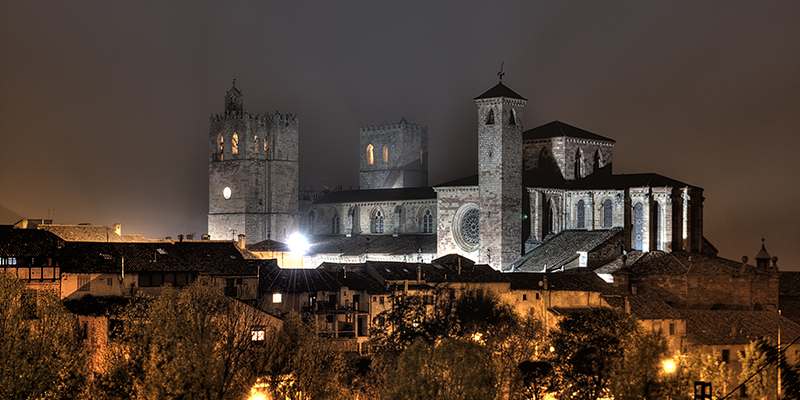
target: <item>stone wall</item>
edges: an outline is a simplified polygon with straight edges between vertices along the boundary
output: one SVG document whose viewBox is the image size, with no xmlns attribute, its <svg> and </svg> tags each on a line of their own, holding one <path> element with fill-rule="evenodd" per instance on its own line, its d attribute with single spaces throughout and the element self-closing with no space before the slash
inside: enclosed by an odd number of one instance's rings
<svg viewBox="0 0 800 400">
<path fill-rule="evenodd" d="M 362 127 L 360 131 L 360 158 L 359 189 L 401 188 L 406 187 L 423 187 L 428 186 L 428 133 L 427 128 L 421 125 L 409 123 L 403 118 L 399 123 L 395 124 Z M 384 159 L 384 147 L 386 152 Z"/>
</svg>

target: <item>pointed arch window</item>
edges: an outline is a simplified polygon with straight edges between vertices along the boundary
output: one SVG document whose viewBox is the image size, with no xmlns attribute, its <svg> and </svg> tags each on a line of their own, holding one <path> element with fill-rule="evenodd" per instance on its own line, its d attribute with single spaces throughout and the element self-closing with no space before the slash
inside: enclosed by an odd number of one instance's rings
<svg viewBox="0 0 800 400">
<path fill-rule="evenodd" d="M 584 170 L 583 168 L 584 160 L 582 152 L 579 148 L 575 153 L 574 174 L 574 179 L 579 179 L 584 177 Z"/>
<path fill-rule="evenodd" d="M 218 152 L 217 151 L 218 156 L 218 160 L 221 161 L 223 160 L 224 146 L 224 138 L 221 133 L 218 136 L 218 144 L 217 148 Z"/>
<path fill-rule="evenodd" d="M 233 133 L 232 140 L 232 146 L 231 150 L 232 154 L 238 154 L 238 135 L 237 133 Z"/>
<path fill-rule="evenodd" d="M 259 152 L 259 139 L 257 135 L 254 135 L 254 154 L 258 154 Z"/>
<path fill-rule="evenodd" d="M 509 113 L 509 125 L 516 125 L 516 117 L 515 112 L 512 108 Z"/>
<path fill-rule="evenodd" d="M 263 140 L 263 148 L 264 152 L 268 152 L 267 151 L 269 147 L 269 140 L 267 136 L 264 136 L 262 142 Z"/>
<path fill-rule="evenodd" d="M 643 238 L 644 234 L 643 223 L 643 206 L 641 202 L 637 202 L 634 207 L 634 250 L 643 250 Z"/>
<path fill-rule="evenodd" d="M 577 228 L 585 228 L 585 204 L 583 200 L 579 200 L 576 207 L 577 221 Z"/>
<path fill-rule="evenodd" d="M 655 249 L 659 250 L 663 250 L 662 234 L 661 213 L 661 208 L 659 202 L 655 201 L 653 204 L 653 232 L 655 239 Z"/>
<path fill-rule="evenodd" d="M 603 228 L 611 228 L 613 225 L 613 213 L 612 202 L 610 199 L 606 199 L 603 204 Z"/>
<path fill-rule="evenodd" d="M 366 157 L 367 165 L 373 165 L 374 163 L 374 156 L 373 152 L 374 148 L 372 144 L 369 144 L 366 149 Z"/>
<path fill-rule="evenodd" d="M 384 216 L 381 210 L 376 210 L 374 214 L 373 221 L 373 233 L 384 233 Z"/>
<path fill-rule="evenodd" d="M 386 145 L 384 145 L 382 151 L 383 162 L 384 164 L 388 163 L 388 146 Z"/>
<path fill-rule="evenodd" d="M 433 233 L 433 216 L 430 210 L 426 209 L 423 216 L 423 233 Z"/>
<path fill-rule="evenodd" d="M 334 213 L 331 220 L 331 233 L 334 234 L 339 234 L 340 232 L 340 218 L 338 214 L 339 213 Z"/>
<path fill-rule="evenodd" d="M 598 149 L 595 153 L 595 155 L 593 165 L 593 172 L 597 172 L 602 166 L 602 156 L 600 150 Z"/>
<path fill-rule="evenodd" d="M 494 112 L 491 108 L 487 114 L 485 124 L 488 125 L 493 125 L 494 123 Z"/>
</svg>

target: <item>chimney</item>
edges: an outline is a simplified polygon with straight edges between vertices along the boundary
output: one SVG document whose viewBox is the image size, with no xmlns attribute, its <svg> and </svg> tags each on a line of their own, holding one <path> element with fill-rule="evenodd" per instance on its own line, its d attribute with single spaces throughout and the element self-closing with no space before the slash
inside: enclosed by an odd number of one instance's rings
<svg viewBox="0 0 800 400">
<path fill-rule="evenodd" d="M 208 234 L 202 234 L 201 236 L 201 240 L 210 240 L 211 236 Z"/>
<path fill-rule="evenodd" d="M 121 225 L 120 223 L 116 223 L 114 224 L 113 225 L 114 233 L 119 236 L 121 236 Z"/>
<path fill-rule="evenodd" d="M 239 248 L 244 250 L 245 248 L 245 234 L 239 234 L 238 237 L 238 244 L 237 244 Z"/>
</svg>

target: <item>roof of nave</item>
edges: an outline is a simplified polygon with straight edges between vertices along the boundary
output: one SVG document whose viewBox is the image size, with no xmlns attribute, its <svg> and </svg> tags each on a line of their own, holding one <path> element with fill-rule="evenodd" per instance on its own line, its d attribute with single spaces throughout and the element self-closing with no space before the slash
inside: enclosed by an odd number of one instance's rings
<svg viewBox="0 0 800 400">
<path fill-rule="evenodd" d="M 35 229 L 16 229 L 11 226 L 0 226 L 0 256 L 7 257 L 25 257 L 30 256 L 35 257 L 40 256 L 53 257 L 58 254 L 60 246 L 64 243 L 59 237 L 49 232 Z"/>
<path fill-rule="evenodd" d="M 349 237 L 342 235 L 318 235 L 308 238 L 310 245 L 307 251 L 308 255 L 323 254 L 360 255 L 366 253 L 374 253 L 395 255 L 402 254 L 416 254 L 420 252 L 428 254 L 436 252 L 436 235 L 430 234 L 394 235 L 356 235 Z"/>
<path fill-rule="evenodd" d="M 503 97 L 524 100 L 528 100 L 523 97 L 512 90 L 500 82 L 493 87 L 482 94 L 474 98 L 474 100 L 494 98 Z"/>
<path fill-rule="evenodd" d="M 782 343 L 788 343 L 800 335 L 800 325 L 772 311 L 726 310 L 680 310 L 687 322 L 687 337 L 690 343 L 697 345 L 725 345 L 746 344 L 760 337 L 765 337 L 777 342 L 778 325 L 781 327 Z"/>
<path fill-rule="evenodd" d="M 604 300 L 613 307 L 624 310 L 626 300 L 630 307 L 630 312 L 635 318 L 640 320 L 669 319 L 683 319 L 683 314 L 678 310 L 672 307 L 660 298 L 659 296 L 638 294 L 640 295 L 626 295 L 604 296 Z"/>
<path fill-rule="evenodd" d="M 635 187 L 664 187 L 666 186 L 680 188 L 689 186 L 696 187 L 677 180 L 653 173 L 641 173 L 639 174 L 593 174 L 581 179 L 571 182 L 567 185 L 567 189 L 625 189 Z"/>
<path fill-rule="evenodd" d="M 413 200 L 436 199 L 436 194 L 432 187 L 415 187 L 411 188 L 374 189 L 360 190 L 346 190 L 334 191 L 313 202 L 315 204 L 347 203 L 370 202 L 395 201 L 402 200 Z"/>
<path fill-rule="evenodd" d="M 551 122 L 531 129 L 523 132 L 523 140 L 532 140 L 559 137 L 570 137 L 586 139 L 599 140 L 615 143 L 613 139 L 607 138 L 596 134 L 570 125 L 559 121 L 553 121 Z"/>
<path fill-rule="evenodd" d="M 551 270 L 558 269 L 576 259 L 579 251 L 589 252 L 614 236 L 622 232 L 622 228 L 613 228 L 605 230 L 564 230 L 524 255 L 507 268 L 514 271 L 540 272 L 544 270 Z"/>
<path fill-rule="evenodd" d="M 562 272 L 545 273 L 523 272 L 513 272 L 504 274 L 511 282 L 511 290 L 545 290 L 545 280 L 547 284 L 547 290 L 556 291 L 579 291 L 603 293 L 613 293 L 615 289 L 592 272 L 584 269 L 576 269 Z"/>
<path fill-rule="evenodd" d="M 60 251 L 59 262 L 62 272 L 87 273 L 120 272 L 124 263 L 124 270 L 128 272 L 193 272 L 212 275 L 257 275 L 256 269 L 244 259 L 236 246 L 231 242 L 208 242 L 200 241 L 196 242 L 127 243 L 69 242 Z"/>
<path fill-rule="evenodd" d="M 71 225 L 49 224 L 40 224 L 39 229 L 49 231 L 57 235 L 62 239 L 66 241 L 103 242 L 142 242 L 155 241 L 144 238 L 141 234 L 126 234 L 118 235 L 113 228 L 99 225 Z"/>
<path fill-rule="evenodd" d="M 675 251 L 671 252 L 657 251 L 649 251 L 642 254 L 636 261 L 621 269 L 617 273 L 628 273 L 634 275 L 680 275 L 687 274 L 710 275 L 727 275 L 734 276 L 742 273 L 742 262 L 733 261 L 710 254 Z M 773 272 L 768 270 L 763 270 L 749 264 L 745 266 L 744 273 L 748 274 L 767 275 Z"/>
</svg>

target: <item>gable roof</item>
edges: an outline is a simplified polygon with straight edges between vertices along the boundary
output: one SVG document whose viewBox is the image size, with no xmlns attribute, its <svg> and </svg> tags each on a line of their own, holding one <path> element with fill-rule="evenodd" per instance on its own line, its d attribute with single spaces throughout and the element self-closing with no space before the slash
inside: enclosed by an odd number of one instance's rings
<svg viewBox="0 0 800 400">
<path fill-rule="evenodd" d="M 502 84 L 500 81 L 499 83 L 479 96 L 474 98 L 474 100 L 493 98 L 503 97 L 523 100 L 527 100 L 509 88 Z"/>
<path fill-rule="evenodd" d="M 687 340 L 694 345 L 729 345 L 746 344 L 760 337 L 765 337 L 777 342 L 778 325 L 781 329 L 781 342 L 787 344 L 800 335 L 800 325 L 774 312 L 768 311 L 728 310 L 682 310 L 687 326 Z"/>
<path fill-rule="evenodd" d="M 559 137 L 570 137 L 596 140 L 607 141 L 612 143 L 616 143 L 613 139 L 607 138 L 596 134 L 559 121 L 554 121 L 531 129 L 523 132 L 523 141 Z"/>
<path fill-rule="evenodd" d="M 691 253 L 679 251 L 667 252 L 654 250 L 647 252 L 643 252 L 635 262 L 617 271 L 638 275 L 680 275 L 687 274 L 720 275 L 734 276 L 742 273 L 742 263 L 722 258 L 711 254 L 699 253 Z M 760 269 L 751 265 L 744 265 L 744 272 L 748 274 L 767 275 L 773 272 Z"/>
<path fill-rule="evenodd" d="M 113 228 L 99 225 L 71 225 L 49 224 L 40 224 L 37 229 L 45 230 L 53 233 L 66 241 L 103 242 L 151 242 L 156 240 L 147 239 L 138 234 L 128 234 L 118 235 Z"/>
<path fill-rule="evenodd" d="M 0 226 L 0 256 L 5 257 L 55 257 L 65 242 L 55 235 L 49 232 L 33 229 L 16 229 L 10 226 Z"/>
<path fill-rule="evenodd" d="M 512 272 L 503 274 L 511 281 L 511 290 L 545 290 L 545 281 L 547 286 L 546 290 L 557 291 L 581 291 L 603 293 L 607 293 L 614 290 L 612 286 L 604 281 L 591 271 L 581 269 L 561 272 L 548 273 L 534 272 Z"/>
<path fill-rule="evenodd" d="M 563 230 L 548 240 L 524 255 L 507 267 L 509 271 L 541 272 L 545 270 L 556 270 L 578 258 L 577 252 L 582 251 L 588 252 L 615 236 L 622 233 L 621 227 L 604 230 Z"/>
</svg>

